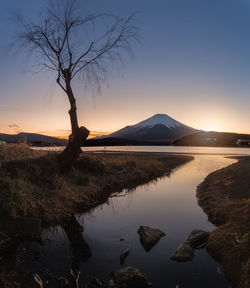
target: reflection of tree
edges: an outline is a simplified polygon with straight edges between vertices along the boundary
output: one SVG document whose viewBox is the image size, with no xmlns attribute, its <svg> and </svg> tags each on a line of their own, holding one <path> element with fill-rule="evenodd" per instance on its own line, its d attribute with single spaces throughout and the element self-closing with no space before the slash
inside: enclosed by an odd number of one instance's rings
<svg viewBox="0 0 250 288">
<path fill-rule="evenodd" d="M 62 227 L 67 235 L 72 253 L 72 267 L 73 271 L 78 271 L 78 268 L 81 262 L 83 262 L 87 261 L 92 254 L 91 250 L 89 246 L 83 237 L 83 228 L 78 222 L 74 216 L 71 217 L 66 219 Z"/>
</svg>

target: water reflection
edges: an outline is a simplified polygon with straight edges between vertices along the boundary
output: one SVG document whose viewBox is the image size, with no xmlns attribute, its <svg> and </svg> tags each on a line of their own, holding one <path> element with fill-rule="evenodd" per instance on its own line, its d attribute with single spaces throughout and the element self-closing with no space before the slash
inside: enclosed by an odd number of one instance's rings
<svg viewBox="0 0 250 288">
<path fill-rule="evenodd" d="M 66 234 L 68 238 L 70 248 L 72 255 L 72 267 L 73 271 L 79 271 L 79 267 L 82 262 L 85 262 L 91 257 L 92 253 L 90 248 L 88 244 L 85 240 L 83 236 L 83 227 L 80 225 L 75 216 L 72 216 L 72 217 L 65 219 L 64 224 L 62 227 Z"/>
<path fill-rule="evenodd" d="M 128 193 L 126 197 L 116 198 L 111 198 L 108 203 L 94 210 L 92 214 L 79 218 L 80 223 L 84 223 L 86 239 L 91 245 L 93 252 L 92 258 L 86 263 L 90 271 L 95 271 L 96 276 L 107 273 L 119 267 L 119 256 L 127 247 L 131 247 L 130 254 L 126 260 L 126 265 L 134 265 L 149 275 L 149 279 L 154 282 L 155 287 L 163 287 L 167 282 L 170 287 L 202 287 L 229 287 L 221 275 L 217 273 L 218 264 L 206 254 L 205 250 L 196 252 L 196 256 L 193 261 L 186 263 L 175 263 L 168 259 L 178 245 L 185 240 L 188 234 L 195 229 L 206 230 L 210 231 L 214 229 L 213 225 L 207 221 L 207 217 L 197 204 L 196 193 L 196 186 L 211 172 L 235 162 L 235 160 L 213 155 L 207 156 L 195 156 L 195 160 L 186 164 L 179 168 L 169 177 L 165 177 L 154 183 L 138 187 L 133 193 Z M 167 234 L 147 255 L 140 243 L 137 231 L 140 225 L 147 225 L 152 227 L 159 228 Z M 124 238 L 123 243 L 118 240 Z"/>
<path fill-rule="evenodd" d="M 82 150 L 85 151 L 114 151 L 119 152 L 117 151 L 139 152 L 157 152 L 172 153 L 176 153 L 181 154 L 179 153 L 198 154 L 205 154 L 210 155 L 208 154 L 214 155 L 212 154 L 225 155 L 250 155 L 250 148 L 242 147 L 210 147 L 188 146 L 108 146 L 106 147 L 83 147 Z"/>
<path fill-rule="evenodd" d="M 215 154 L 220 155 L 250 155 L 250 148 L 244 147 L 210 147 L 188 146 L 104 146 L 98 147 L 83 147 L 82 150 L 85 151 L 106 151 L 104 152 L 113 151 L 118 152 L 122 151 L 133 152 L 157 152 L 168 153 L 183 154 L 181 153 L 188 154 L 198 154 L 211 155 Z M 61 151 L 66 147 L 33 147 L 32 149 L 38 150 L 53 151 Z"/>
<path fill-rule="evenodd" d="M 85 284 L 93 277 L 97 277 L 102 280 L 107 280 L 110 272 L 120 267 L 120 255 L 126 248 L 130 247 L 130 253 L 124 264 L 135 266 L 146 273 L 156 288 L 169 287 L 201 287 L 205 288 L 216 287 L 224 288 L 229 286 L 221 274 L 217 273 L 219 265 L 213 259 L 209 257 L 205 250 L 196 251 L 196 256 L 192 261 L 184 263 L 176 263 L 170 260 L 170 256 L 180 243 L 184 241 L 189 233 L 194 229 L 213 230 L 214 226 L 207 221 L 207 217 L 197 204 L 196 194 L 196 188 L 209 173 L 235 162 L 237 160 L 211 155 L 199 155 L 192 161 L 176 169 L 170 177 L 165 177 L 148 185 L 141 186 L 130 192 L 124 191 L 123 198 L 117 195 L 101 206 L 94 209 L 91 213 L 68 219 L 63 226 L 55 233 L 48 232 L 47 236 L 52 240 L 46 243 L 43 249 L 42 263 L 55 274 L 64 275 L 72 267 L 81 271 L 81 285 Z M 154 248 L 148 253 L 142 248 L 137 231 L 140 225 L 145 225 L 160 229 L 168 235 L 162 238 Z M 125 241 L 120 241 L 121 237 Z"/>
</svg>

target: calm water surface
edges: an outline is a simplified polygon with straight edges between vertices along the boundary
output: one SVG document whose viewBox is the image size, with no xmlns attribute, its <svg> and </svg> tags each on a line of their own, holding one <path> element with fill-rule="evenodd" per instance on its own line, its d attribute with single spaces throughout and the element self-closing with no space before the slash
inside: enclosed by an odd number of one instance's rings
<svg viewBox="0 0 250 288">
<path fill-rule="evenodd" d="M 118 152 L 122 151 L 129 152 L 158 152 L 165 153 L 186 154 L 207 154 L 212 155 L 210 154 L 225 155 L 250 155 L 250 148 L 244 147 L 208 147 L 186 146 L 104 146 L 98 147 L 83 147 L 82 150 L 85 151 L 113 151 Z M 33 147 L 33 149 L 40 150 L 60 151 L 64 149 L 64 147 Z"/>
<path fill-rule="evenodd" d="M 250 148 L 244 147 L 208 147 L 186 146 L 108 146 L 106 147 L 85 147 L 81 149 L 84 151 L 104 151 L 102 150 L 111 151 L 126 151 L 130 152 L 134 151 L 139 152 L 157 152 L 176 153 L 180 154 L 184 153 L 193 154 L 218 154 L 223 155 L 221 154 L 228 155 L 250 155 Z"/>
<path fill-rule="evenodd" d="M 103 280 L 108 279 L 111 271 L 120 268 L 119 256 L 126 248 L 130 247 L 130 254 L 125 261 L 125 265 L 135 266 L 147 274 L 149 279 L 156 288 L 172 287 L 187 288 L 209 288 L 214 287 L 219 288 L 230 287 L 224 279 L 220 267 L 204 250 L 196 250 L 196 256 L 191 262 L 177 263 L 170 260 L 170 256 L 180 243 L 184 241 L 189 233 L 194 229 L 199 229 L 212 231 L 215 227 L 207 221 L 207 217 L 197 204 L 196 193 L 196 186 L 211 172 L 235 162 L 235 160 L 216 155 L 196 155 L 194 160 L 178 168 L 168 177 L 164 177 L 147 185 L 140 186 L 134 190 L 112 198 L 106 203 L 96 208 L 89 214 L 81 215 L 77 217 L 78 222 L 84 227 L 83 237 L 92 252 L 92 256 L 75 262 L 75 257 L 72 258 L 67 231 L 59 226 L 55 231 L 44 232 L 50 240 L 42 249 L 42 253 L 39 262 L 34 262 L 33 268 L 34 272 L 42 267 L 47 268 L 55 275 L 62 276 L 75 264 L 81 272 L 82 284 L 87 282 L 93 276 Z M 163 230 L 166 234 L 150 252 L 146 252 L 141 245 L 137 231 L 140 225 L 146 225 Z M 124 237 L 124 241 L 119 240 Z"/>
</svg>

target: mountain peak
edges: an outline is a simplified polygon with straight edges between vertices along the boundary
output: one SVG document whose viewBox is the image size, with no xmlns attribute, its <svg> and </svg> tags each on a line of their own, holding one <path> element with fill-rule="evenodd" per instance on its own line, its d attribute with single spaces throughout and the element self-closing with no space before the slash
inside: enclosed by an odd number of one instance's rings
<svg viewBox="0 0 250 288">
<path fill-rule="evenodd" d="M 181 125 L 182 124 L 169 116 L 165 114 L 155 114 L 155 115 L 147 119 L 142 121 L 135 125 L 135 127 L 139 127 L 139 126 L 143 127 L 147 127 L 145 126 L 151 127 L 155 125 L 160 124 L 165 126 L 169 128 L 173 128 Z"/>
<path fill-rule="evenodd" d="M 108 135 L 102 136 L 98 139 L 110 138 L 109 137 L 113 138 L 134 139 L 142 139 L 146 140 L 151 139 L 176 139 L 192 133 L 196 132 L 197 130 L 191 127 L 185 125 L 177 121 L 169 116 L 165 114 L 156 114 L 151 117 L 138 123 L 133 125 L 127 126 L 113 133 Z"/>
</svg>

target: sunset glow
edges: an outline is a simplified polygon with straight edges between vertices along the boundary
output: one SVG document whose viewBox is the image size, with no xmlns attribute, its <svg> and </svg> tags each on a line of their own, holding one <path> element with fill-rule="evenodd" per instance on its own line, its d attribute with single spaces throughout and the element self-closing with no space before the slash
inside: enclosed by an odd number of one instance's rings
<svg viewBox="0 0 250 288">
<path fill-rule="evenodd" d="M 250 37 L 248 37 L 248 30 L 250 7 L 243 1 L 229 2 L 206 1 L 206 5 L 193 0 L 188 3 L 182 0 L 182 8 L 174 1 L 160 1 L 156 7 L 153 2 L 129 1 L 122 3 L 112 0 L 102 3 L 95 1 L 86 1 L 90 9 L 105 11 L 123 16 L 135 11 L 140 11 L 141 33 L 146 43 L 134 45 L 134 59 L 126 58 L 124 71 L 114 68 L 107 83 L 102 86 L 101 94 L 94 93 L 78 83 L 74 83 L 74 90 L 77 100 L 79 124 L 85 126 L 91 131 L 98 131 L 97 135 L 114 131 L 139 122 L 158 113 L 164 113 L 185 124 L 198 129 L 232 132 L 250 133 L 250 84 Z M 0 114 L 0 133 L 17 133 L 9 125 L 17 124 L 20 131 L 31 132 L 43 132 L 60 137 L 67 137 L 71 129 L 68 113 L 69 107 L 66 95 L 56 83 L 55 75 L 44 73 L 30 73 L 32 58 L 28 62 L 17 55 L 8 55 L 1 61 L 5 69 L 1 71 Z M 14 0 L 10 2 L 2 1 L 0 5 L 1 20 L 2 47 L 11 40 L 16 28 L 14 24 L 9 22 L 8 15 L 3 11 L 21 10 L 25 16 L 36 15 L 44 1 L 26 1 L 25 5 L 20 1 Z M 235 16 L 232 20 L 228 15 L 233 11 Z M 211 23 L 211 12 L 214 16 Z"/>
<path fill-rule="evenodd" d="M 35 287 L 79 288 L 104 287 L 109 288 L 164 287 L 189 288 L 233 287 L 249 288 L 250 278 L 250 29 L 250 0 L 69 0 L 0 0 L 0 268 L 0 288 Z"/>
</svg>

